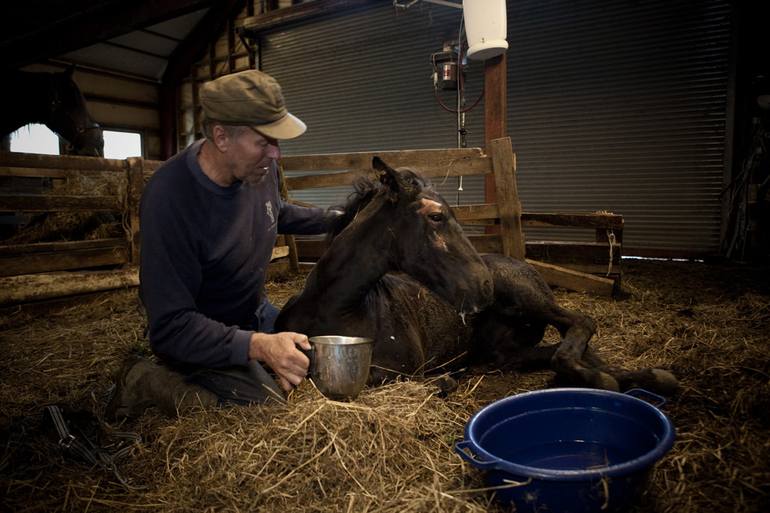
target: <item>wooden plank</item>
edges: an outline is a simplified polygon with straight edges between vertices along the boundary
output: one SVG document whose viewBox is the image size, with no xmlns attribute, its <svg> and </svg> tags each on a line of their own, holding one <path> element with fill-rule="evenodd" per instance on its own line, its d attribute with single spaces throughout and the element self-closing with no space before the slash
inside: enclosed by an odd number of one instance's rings
<svg viewBox="0 0 770 513">
<path fill-rule="evenodd" d="M 461 206 L 451 207 L 457 219 L 461 222 L 477 220 L 484 220 L 499 219 L 500 215 L 498 205 L 495 203 L 487 203 L 483 204 L 472 204 Z"/>
<path fill-rule="evenodd" d="M 600 264 L 606 267 L 610 260 L 610 246 L 606 243 L 562 241 L 532 241 L 527 243 L 527 257 L 538 260 L 563 264 L 571 263 L 592 264 Z M 614 243 L 611 250 L 613 265 L 619 266 L 622 252 L 622 246 Z"/>
<path fill-rule="evenodd" d="M 615 288 L 615 282 L 610 279 L 580 272 L 551 264 L 528 259 L 525 261 L 533 266 L 541 275 L 550 286 L 557 286 L 580 292 L 588 293 L 601 296 L 612 296 Z"/>
<path fill-rule="evenodd" d="M 480 253 L 502 253 L 502 242 L 500 236 L 497 234 L 486 234 L 484 235 L 473 235 L 469 236 L 470 241 L 472 242 L 476 250 Z"/>
<path fill-rule="evenodd" d="M 497 202 L 500 213 L 503 254 L 521 260 L 525 258 L 525 248 L 521 222 L 521 206 L 518 195 L 516 180 L 516 160 L 511 148 L 510 138 L 502 138 L 491 141 L 489 146 L 493 164 L 493 168 L 497 194 Z"/>
<path fill-rule="evenodd" d="M 0 257 L 18 257 L 23 255 L 39 253 L 75 251 L 100 248 L 106 248 L 125 247 L 126 240 L 119 238 L 109 238 L 107 239 L 99 239 L 79 241 L 72 241 L 50 242 L 9 245 L 0 245 Z"/>
<path fill-rule="evenodd" d="M 349 185 L 359 176 L 375 175 L 371 167 L 372 157 L 378 156 L 392 167 L 407 167 L 421 173 L 428 178 L 466 175 L 483 175 L 492 171 L 491 159 L 483 154 L 479 148 L 452 148 L 446 149 L 389 151 L 314 155 L 287 156 L 280 159 L 285 172 L 293 171 L 324 172 L 318 175 L 287 177 L 287 185 L 290 190 Z"/>
<path fill-rule="evenodd" d="M 6 330 L 15 327 L 24 325 L 23 319 L 38 318 L 44 315 L 55 313 L 78 306 L 94 305 L 98 303 L 102 303 L 106 295 L 110 294 L 110 291 L 97 291 L 73 296 L 67 296 L 63 297 L 12 305 L 0 306 L 0 329 Z"/>
<path fill-rule="evenodd" d="M 594 266 L 602 274 L 607 272 L 609 254 L 609 250 L 606 244 L 590 242 L 534 241 L 530 241 L 526 243 L 526 257 L 542 261 L 546 261 L 567 266 Z M 319 239 L 309 240 L 297 240 L 299 259 L 305 261 L 314 261 L 321 257 L 327 246 L 325 240 Z M 470 240 L 479 253 L 501 253 L 502 244 L 499 236 L 486 234 L 485 235 L 469 235 Z M 617 244 L 613 249 L 613 268 L 617 273 L 620 268 L 621 247 Z"/>
<path fill-rule="evenodd" d="M 597 264 L 573 262 L 548 262 L 550 263 L 576 271 L 609 278 L 617 281 L 622 275 L 622 265 L 614 265 L 610 267 L 606 264 Z"/>
<path fill-rule="evenodd" d="M 135 265 L 139 265 L 140 247 L 140 226 L 139 209 L 140 201 L 144 186 L 143 172 L 144 166 L 144 159 L 140 157 L 132 157 L 127 160 L 126 174 L 127 173 L 126 215 L 127 223 L 127 240 L 129 251 L 129 261 Z"/>
<path fill-rule="evenodd" d="M 522 215 L 522 221 L 527 226 L 567 226 L 587 228 L 596 228 L 618 230 L 622 230 L 624 223 L 623 216 L 609 213 L 546 213 L 524 212 Z"/>
<path fill-rule="evenodd" d="M 112 265 L 121 265 L 128 262 L 129 254 L 125 242 L 121 240 L 121 246 L 87 248 L 67 251 L 37 252 L 18 257 L 0 256 L 0 276 L 10 276 L 68 270 L 84 269 Z"/>
<path fill-rule="evenodd" d="M 311 208 L 318 208 L 317 205 L 312 204 L 312 203 L 292 198 L 288 198 L 287 201 L 288 203 L 300 206 Z"/>
<path fill-rule="evenodd" d="M 237 29 L 250 37 L 257 37 L 259 32 L 265 30 L 319 16 L 324 14 L 335 13 L 348 9 L 374 3 L 374 0 L 319 0 L 311 2 L 307 2 L 289 7 L 273 10 L 266 13 L 244 18 Z"/>
<path fill-rule="evenodd" d="M 292 177 L 286 177 L 286 185 L 289 190 L 298 190 L 339 186 L 351 186 L 357 178 L 361 176 L 374 175 L 371 170 L 359 170 L 352 171 Z"/>
<path fill-rule="evenodd" d="M 7 177 L 30 177 L 39 178 L 74 179 L 83 176 L 88 176 L 97 178 L 111 174 L 116 174 L 124 171 L 113 168 L 107 169 L 65 169 L 43 168 L 2 166 L 0 169 L 0 176 Z"/>
<path fill-rule="evenodd" d="M 614 214 L 602 213 L 551 213 L 529 212 L 521 212 L 521 220 L 523 226 L 541 227 L 546 226 L 567 226 L 619 230 L 623 228 L 623 216 Z M 498 205 L 494 203 L 483 203 L 452 207 L 457 219 L 463 222 L 471 220 L 485 220 L 500 218 Z"/>
<path fill-rule="evenodd" d="M 90 271 L 51 273 L 4 277 L 0 278 L 0 306 L 36 301 L 113 289 L 139 286 L 138 268 L 130 268 L 125 270 L 107 271 Z"/>
<path fill-rule="evenodd" d="M 42 195 L 0 195 L 0 211 L 23 212 L 48 212 L 71 211 L 122 211 L 122 203 L 118 196 L 86 196 Z"/>
<path fill-rule="evenodd" d="M 289 246 L 275 246 L 272 251 L 271 261 L 289 256 Z"/>
<path fill-rule="evenodd" d="M 316 239 L 310 240 L 306 239 L 304 240 L 300 239 L 296 240 L 297 252 L 299 261 L 310 261 L 314 262 L 318 260 L 323 253 L 327 249 L 327 245 L 323 239 Z"/>
<path fill-rule="evenodd" d="M 33 154 L 13 152 L 0 152 L 0 167 L 13 167 L 46 169 L 69 170 L 77 170 L 83 172 L 94 171 L 107 172 L 111 171 L 116 172 L 123 172 L 125 164 L 123 160 L 91 157 L 64 155 L 49 155 Z"/>
</svg>

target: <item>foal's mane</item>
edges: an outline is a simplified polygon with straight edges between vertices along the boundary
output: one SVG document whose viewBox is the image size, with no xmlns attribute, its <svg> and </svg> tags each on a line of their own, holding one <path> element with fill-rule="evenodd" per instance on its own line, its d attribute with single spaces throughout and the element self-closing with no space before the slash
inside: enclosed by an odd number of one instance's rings
<svg viewBox="0 0 770 513">
<path fill-rule="evenodd" d="M 358 177 L 353 184 L 354 191 L 348 196 L 346 204 L 332 207 L 330 209 L 344 212 L 333 220 L 327 236 L 328 243 L 335 238 L 344 228 L 348 226 L 359 211 L 366 207 L 376 195 L 389 193 L 390 189 L 377 180 L 366 177 Z M 403 168 L 400 172 L 403 179 L 407 181 L 423 194 L 431 196 L 438 196 L 431 183 L 414 171 Z"/>
</svg>

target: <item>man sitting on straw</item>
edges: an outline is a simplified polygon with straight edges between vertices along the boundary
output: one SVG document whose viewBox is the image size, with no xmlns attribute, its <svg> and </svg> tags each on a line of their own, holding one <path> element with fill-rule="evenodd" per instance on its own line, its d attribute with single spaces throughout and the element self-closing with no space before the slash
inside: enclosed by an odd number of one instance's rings
<svg viewBox="0 0 770 513">
<path fill-rule="evenodd" d="M 306 335 L 292 332 L 271 333 L 277 312 L 264 295 L 265 274 L 278 233 L 316 234 L 325 232 L 333 213 L 288 204 L 281 199 L 276 160 L 280 158 L 279 140 L 295 138 L 306 131 L 305 124 L 287 111 L 280 86 L 274 78 L 255 69 L 221 77 L 204 85 L 200 93 L 205 139 L 196 142 L 159 167 L 146 187 L 141 202 L 141 251 L 140 296 L 148 315 L 150 344 L 161 363 L 135 357 L 129 359 L 118 374 L 116 388 L 105 413 L 112 418 L 140 415 L 148 406 L 156 406 L 169 415 L 194 405 L 264 402 L 299 384 L 308 371 L 309 360 L 297 347 L 310 349 Z M 260 363 L 275 372 L 280 389 Z"/>
</svg>

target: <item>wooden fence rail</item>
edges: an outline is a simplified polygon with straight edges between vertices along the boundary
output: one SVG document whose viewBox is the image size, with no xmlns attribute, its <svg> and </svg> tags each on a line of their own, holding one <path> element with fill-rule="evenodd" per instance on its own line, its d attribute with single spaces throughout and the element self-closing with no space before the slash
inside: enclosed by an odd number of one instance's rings
<svg viewBox="0 0 770 513">
<path fill-rule="evenodd" d="M 376 177 L 371 167 L 371 158 L 377 155 L 393 167 L 408 167 L 428 178 L 443 178 L 453 176 L 480 176 L 491 174 L 495 177 L 498 203 L 470 205 L 454 208 L 455 215 L 462 224 L 492 224 L 499 227 L 497 234 L 469 236 L 479 252 L 501 253 L 528 260 L 547 277 L 549 283 L 578 290 L 607 295 L 612 293 L 620 276 L 623 217 L 609 213 L 538 213 L 522 212 L 516 185 L 516 160 L 509 137 L 492 141 L 488 155 L 478 148 L 347 153 L 342 154 L 289 156 L 282 159 L 283 171 L 310 174 L 287 177 L 285 181 L 289 191 L 350 185 L 360 176 Z M 534 241 L 524 242 L 522 226 L 543 227 L 547 226 L 585 228 L 596 230 L 596 242 Z M 296 246 L 300 261 L 316 261 L 325 249 L 325 243 L 320 240 L 297 240 Z"/>
<path fill-rule="evenodd" d="M 0 153 L 0 180 L 4 180 L 0 189 L 0 212 L 27 213 L 54 212 L 111 212 L 121 219 L 126 237 L 90 240 L 0 245 L 0 276 L 9 276 L 110 266 L 137 265 L 139 229 L 138 207 L 146 173 L 157 169 L 161 162 L 144 160 L 140 158 L 123 160 L 73 156 L 54 156 L 18 153 Z M 27 192 L 19 193 L 16 189 L 19 180 L 38 179 L 39 187 L 34 194 Z M 85 179 L 93 184 L 114 186 L 74 192 L 67 185 Z M 48 179 L 53 186 L 46 188 L 41 179 Z"/>
<path fill-rule="evenodd" d="M 285 195 L 297 190 L 350 185 L 358 176 L 374 176 L 371 166 L 372 157 L 377 155 L 394 167 L 409 167 L 432 179 L 459 176 L 478 176 L 491 174 L 495 177 L 498 203 L 467 205 L 455 208 L 455 214 L 462 223 L 494 225 L 497 233 L 470 236 L 478 251 L 504 253 L 521 259 L 528 258 L 547 278 L 549 283 L 601 294 L 611 293 L 615 280 L 619 278 L 623 223 L 622 216 L 606 213 L 544 213 L 522 212 L 516 188 L 516 161 L 509 138 L 492 141 L 488 155 L 478 148 L 414 150 L 315 155 L 287 156 L 282 159 L 282 170 L 309 174 L 285 178 Z M 121 217 L 125 232 L 124 238 L 0 245 L 0 281 L 21 275 L 112 266 L 137 267 L 139 254 L 139 204 L 144 184 L 162 162 L 133 158 L 121 160 L 86 157 L 0 153 L 0 212 L 113 212 Z M 592 242 L 524 241 L 522 226 L 580 227 L 596 230 L 596 240 Z M 324 249 L 322 241 L 303 240 L 295 242 L 288 240 L 287 245 L 275 249 L 274 257 L 285 256 L 290 246 L 292 260 L 315 261 Z M 103 190 L 73 192 L 55 185 L 83 179 L 118 184 Z M 31 193 L 28 188 L 14 189 L 13 183 L 45 178 L 53 187 Z"/>
</svg>

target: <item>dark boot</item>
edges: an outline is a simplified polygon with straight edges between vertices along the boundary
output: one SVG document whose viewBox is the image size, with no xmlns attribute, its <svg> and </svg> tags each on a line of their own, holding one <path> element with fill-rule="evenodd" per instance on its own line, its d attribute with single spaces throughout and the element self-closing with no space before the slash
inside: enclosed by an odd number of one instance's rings
<svg viewBox="0 0 770 513">
<path fill-rule="evenodd" d="M 150 360 L 139 357 L 130 357 L 124 363 L 117 376 L 114 393 L 105 411 L 105 416 L 108 420 L 139 416 L 149 407 L 157 407 L 166 415 L 175 417 L 180 413 L 196 406 L 209 407 L 218 405 L 218 397 L 207 389 L 187 382 L 184 376 Z"/>
</svg>

